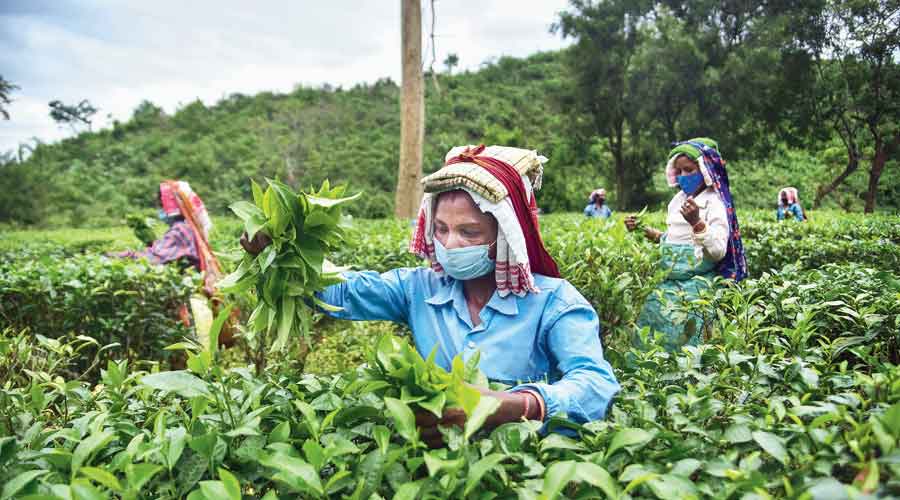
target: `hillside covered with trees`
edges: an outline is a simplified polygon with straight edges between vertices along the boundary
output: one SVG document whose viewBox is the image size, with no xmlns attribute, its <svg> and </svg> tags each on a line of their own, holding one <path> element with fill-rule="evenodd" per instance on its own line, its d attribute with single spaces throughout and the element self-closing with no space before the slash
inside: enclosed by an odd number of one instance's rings
<svg viewBox="0 0 900 500">
<path fill-rule="evenodd" d="M 797 186 L 805 202 L 854 210 L 900 207 L 900 176 L 897 159 L 898 33 L 876 29 L 898 16 L 889 2 L 868 2 L 852 11 L 840 2 L 733 6 L 717 2 L 691 2 L 690 8 L 664 2 L 645 3 L 623 2 L 576 3 L 556 20 L 553 29 L 574 43 L 567 49 L 519 59 L 506 57 L 487 61 L 476 71 L 453 73 L 454 59 L 437 75 L 426 75 L 425 172 L 436 170 L 449 147 L 470 142 L 535 148 L 551 159 L 540 201 L 544 211 L 581 210 L 591 189 L 606 186 L 615 209 L 633 209 L 659 205 L 668 195 L 661 174 L 669 142 L 701 135 L 718 139 L 729 169 L 738 206 L 770 208 L 780 187 Z M 209 106 L 193 100 L 170 115 L 148 100 L 138 106 L 130 119 L 103 130 L 83 132 L 58 143 L 26 146 L 7 154 L 0 165 L 0 223 L 16 225 L 89 226 L 121 221 L 127 212 L 153 208 L 159 180 L 169 178 L 188 179 L 216 214 L 224 214 L 229 200 L 249 197 L 247 178 L 277 177 L 292 185 L 316 185 L 326 178 L 366 194 L 350 209 L 355 216 L 380 217 L 391 215 L 399 154 L 399 88 L 394 81 L 385 79 L 351 88 L 299 87 L 289 93 L 233 94 Z M 833 30 L 863 18 L 875 28 L 836 35 Z"/>
</svg>

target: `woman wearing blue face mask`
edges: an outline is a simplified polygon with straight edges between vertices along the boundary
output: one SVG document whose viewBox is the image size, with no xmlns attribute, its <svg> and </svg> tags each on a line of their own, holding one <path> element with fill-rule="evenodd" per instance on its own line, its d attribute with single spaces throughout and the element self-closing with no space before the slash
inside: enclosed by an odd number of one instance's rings
<svg viewBox="0 0 900 500">
<path fill-rule="evenodd" d="M 428 267 L 396 269 L 385 273 L 355 272 L 345 273 L 346 282 L 325 289 L 318 298 L 343 309 L 330 315 L 350 320 L 389 320 L 408 325 L 418 352 L 425 358 L 434 350 L 436 363 L 449 370 L 455 355 L 467 360 L 478 352 L 481 369 L 490 380 L 511 385 L 509 391 L 481 391 L 502 401 L 499 410 L 486 421 L 488 427 L 522 419 L 541 420 L 562 413 L 579 423 L 602 418 L 619 386 L 601 347 L 598 316 L 593 308 L 573 286 L 559 277 L 557 266 L 544 247 L 539 231 L 534 190 L 539 187 L 545 159 L 532 150 L 494 146 L 456 147 L 447 154 L 444 167 L 422 180 L 426 191 L 409 250 L 430 261 Z M 440 426 L 464 424 L 465 414 L 451 409 L 439 420 L 429 413 L 416 415 L 423 439 L 433 446 L 441 442 Z M 260 249 L 244 239 L 243 245 L 254 254 Z"/>
<path fill-rule="evenodd" d="M 686 315 L 667 306 L 667 303 L 694 299 L 718 276 L 739 281 L 747 275 L 746 263 L 724 161 L 719 154 L 716 142 L 707 138 L 696 138 L 679 144 L 670 152 L 666 168 L 666 175 L 669 185 L 679 189 L 668 205 L 665 233 L 648 226 L 643 228 L 647 238 L 661 245 L 661 265 L 668 273 L 655 292 L 648 296 L 637 322 L 638 327 L 649 327 L 653 332 L 662 333 L 664 348 L 674 351 L 684 345 L 695 345 L 700 342 L 704 324 L 702 315 L 695 313 Z M 629 231 L 636 230 L 637 220 L 632 216 L 625 219 L 625 224 Z M 641 345 L 640 339 L 636 338 L 636 344 Z"/>
</svg>

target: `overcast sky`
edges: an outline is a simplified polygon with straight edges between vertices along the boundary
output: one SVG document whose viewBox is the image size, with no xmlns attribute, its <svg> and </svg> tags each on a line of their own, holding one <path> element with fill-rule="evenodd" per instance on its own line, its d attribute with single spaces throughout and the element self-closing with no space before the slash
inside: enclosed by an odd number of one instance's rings
<svg viewBox="0 0 900 500">
<path fill-rule="evenodd" d="M 210 105 L 233 92 L 251 94 L 265 90 L 288 92 L 298 84 L 317 86 L 325 82 L 346 87 L 388 76 L 400 81 L 400 0 L 297 0 L 291 1 L 173 0 L 133 1 L 111 0 L 0 0 L 0 76 L 19 86 L 8 109 L 12 120 L 0 122 L 0 153 L 32 138 L 50 142 L 71 134 L 68 129 L 60 129 L 49 117 L 48 103 L 55 98 L 73 104 L 86 98 L 98 109 L 94 127 L 108 125 L 107 115 L 124 121 L 142 100 L 149 99 L 170 113 L 197 98 Z M 458 53 L 461 68 L 477 69 L 482 62 L 502 55 L 521 56 L 562 47 L 565 42 L 548 31 L 558 12 L 566 8 L 566 0 L 436 0 L 437 69 L 448 53 Z M 423 0 L 423 38 L 430 32 L 430 0 Z M 432 60 L 427 50 L 426 65 Z"/>
</svg>

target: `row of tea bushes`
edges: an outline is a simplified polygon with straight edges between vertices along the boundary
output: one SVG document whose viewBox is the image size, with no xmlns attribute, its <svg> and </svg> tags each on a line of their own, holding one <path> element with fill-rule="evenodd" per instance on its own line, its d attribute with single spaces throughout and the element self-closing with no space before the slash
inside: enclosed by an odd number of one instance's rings
<svg viewBox="0 0 900 500">
<path fill-rule="evenodd" d="M 35 350 L 36 360 L 23 353 L 18 362 L 32 375 L 0 380 L 0 497 L 37 499 L 276 498 L 543 498 L 797 498 L 824 499 L 898 496 L 900 487 L 900 369 L 870 352 L 859 351 L 848 361 L 812 338 L 796 344 L 794 325 L 749 331 L 740 328 L 724 329 L 711 342 L 670 354 L 655 349 L 612 358 L 623 387 L 607 420 L 580 426 L 557 418 L 549 421 L 544 433 L 537 423 L 510 423 L 486 433 L 476 425 L 448 431 L 448 448 L 429 449 L 421 443 L 409 404 L 353 389 L 362 373 L 351 370 L 332 377 L 267 372 L 257 377 L 249 368 L 220 366 L 215 352 L 186 371 L 148 373 L 125 361 L 107 363 L 98 385 L 63 378 L 56 361 L 66 350 Z M 16 342 L 19 349 L 34 337 L 7 335 L 0 335 L 0 352 Z M 775 296 L 750 307 L 775 307 Z"/>
<path fill-rule="evenodd" d="M 164 358 L 169 355 L 158 348 L 184 333 L 175 318 L 175 311 L 192 289 L 177 270 L 109 259 L 89 253 L 99 251 L 86 234 L 66 235 L 67 246 L 44 241 L 29 244 L 23 240 L 17 249 L 0 251 L 0 326 L 10 326 L 50 337 L 72 334 L 90 335 L 100 343 L 120 342 L 132 357 Z M 645 297 L 662 277 L 656 266 L 659 250 L 639 235 L 626 233 L 619 218 L 603 221 L 570 214 L 542 216 L 542 234 L 550 252 L 558 260 L 563 276 L 573 283 L 598 310 L 606 342 L 628 338 Z M 880 270 L 900 274 L 900 246 L 895 243 L 900 225 L 890 216 L 850 216 L 846 221 L 821 213 L 808 223 L 771 223 L 769 212 L 750 212 L 741 218 L 752 277 L 793 264 L 803 269 L 816 269 L 830 262 L 858 262 Z M 346 244 L 331 256 L 336 263 L 360 269 L 387 270 L 397 267 L 422 265 L 407 249 L 410 227 L 407 222 L 394 220 L 354 220 Z M 235 247 L 242 228 L 236 219 L 217 219 L 212 239 L 225 258 Z M 654 213 L 645 216 L 647 223 L 662 228 L 662 214 Z M 241 304 L 245 314 L 253 309 L 251 304 Z M 222 263 L 228 270 L 233 264 L 226 257 Z M 121 242 L 99 247 L 122 247 Z M 337 360 L 325 366 L 344 366 Z M 80 364 L 90 364 L 90 357 Z"/>
<path fill-rule="evenodd" d="M 179 340 L 189 332 L 177 318 L 175 312 L 199 286 L 199 275 L 184 274 L 175 266 L 156 266 L 145 262 L 94 255 L 81 255 L 60 259 L 49 257 L 28 261 L 0 262 L 0 326 L 20 330 L 26 329 L 33 334 L 51 338 L 80 335 L 90 337 L 100 345 L 118 344 L 105 354 L 114 358 L 165 360 L 170 354 L 164 347 Z M 92 348 L 84 350 L 72 369 L 85 370 L 98 351 Z"/>
</svg>

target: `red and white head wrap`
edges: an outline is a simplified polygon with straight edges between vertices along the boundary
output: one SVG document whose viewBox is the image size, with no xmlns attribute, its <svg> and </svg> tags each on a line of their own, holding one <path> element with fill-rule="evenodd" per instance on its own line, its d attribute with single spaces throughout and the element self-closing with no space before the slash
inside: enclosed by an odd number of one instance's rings
<svg viewBox="0 0 900 500">
<path fill-rule="evenodd" d="M 160 183 L 159 193 L 163 211 L 169 216 L 182 216 L 193 234 L 199 259 L 199 266 L 204 275 L 204 281 L 207 287 L 212 291 L 214 283 L 220 279 L 222 275 L 220 265 L 209 244 L 209 233 L 212 227 L 212 223 L 204 204 L 198 195 L 192 190 L 187 182 L 183 181 L 166 180 Z"/>
<path fill-rule="evenodd" d="M 159 191 L 161 204 L 164 212 L 169 216 L 180 216 L 187 217 L 188 214 L 183 213 L 179 200 L 183 204 L 185 199 L 189 202 L 192 210 L 194 220 L 197 224 L 199 229 L 203 232 L 203 237 L 208 240 L 209 233 L 212 227 L 212 223 L 204 204 L 198 195 L 194 192 L 186 181 L 176 181 L 168 180 L 160 183 Z"/>
<path fill-rule="evenodd" d="M 498 292 L 502 298 L 511 293 L 520 296 L 539 290 L 535 283 L 533 273 L 559 278 L 558 267 L 544 247 L 539 231 L 534 190 L 539 189 L 543 170 L 543 163 L 548 160 L 535 151 L 509 147 L 480 145 L 453 148 L 445 157 L 445 166 L 424 179 L 425 191 L 417 222 L 410 245 L 410 251 L 430 261 L 433 270 L 442 277 L 445 272 L 435 256 L 433 234 L 433 217 L 438 196 L 442 192 L 460 189 L 467 192 L 482 212 L 492 214 L 498 222 L 497 252 L 495 273 Z"/>
</svg>

